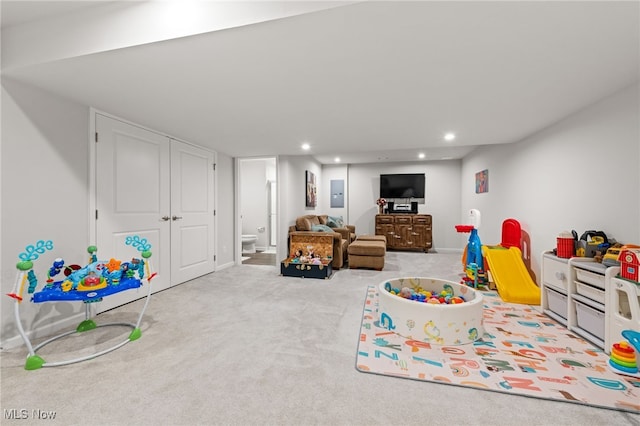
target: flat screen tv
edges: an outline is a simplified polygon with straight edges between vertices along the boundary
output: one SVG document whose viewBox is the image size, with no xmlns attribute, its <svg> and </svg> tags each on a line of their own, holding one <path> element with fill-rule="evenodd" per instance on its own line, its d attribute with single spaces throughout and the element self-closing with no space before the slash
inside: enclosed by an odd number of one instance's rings
<svg viewBox="0 0 640 426">
<path fill-rule="evenodd" d="M 385 198 L 425 198 L 425 173 L 420 174 L 380 174 L 380 197 Z"/>
</svg>

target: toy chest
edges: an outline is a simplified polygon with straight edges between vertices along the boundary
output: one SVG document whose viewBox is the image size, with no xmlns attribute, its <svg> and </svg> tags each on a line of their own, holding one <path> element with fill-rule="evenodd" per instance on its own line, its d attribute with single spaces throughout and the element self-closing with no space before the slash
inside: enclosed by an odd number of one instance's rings
<svg viewBox="0 0 640 426">
<path fill-rule="evenodd" d="M 575 300 L 576 313 L 577 317 L 577 324 L 579 327 L 600 339 L 604 340 L 605 320 L 605 314 L 601 311 L 585 304 Z"/>
<path fill-rule="evenodd" d="M 562 318 L 567 319 L 568 307 L 567 296 L 560 293 L 548 287 L 545 287 L 546 294 L 547 298 L 548 308 L 552 311 L 561 316 Z"/>
<path fill-rule="evenodd" d="M 639 272 L 640 264 L 640 249 L 626 249 L 621 252 L 619 256 L 620 266 L 620 274 L 622 278 L 637 282 L 640 282 L 640 276 Z"/>
<path fill-rule="evenodd" d="M 309 232 L 310 235 L 294 234 L 290 235 L 289 248 L 289 257 L 291 258 L 295 257 L 297 251 L 301 251 L 303 255 L 308 255 L 311 250 L 323 260 L 332 260 L 333 252 L 333 235 L 328 234 L 324 235 L 318 235 L 322 233 Z"/>
<path fill-rule="evenodd" d="M 281 275 L 286 276 L 327 279 L 331 277 L 332 273 L 333 247 L 333 235 L 319 235 L 322 233 L 313 233 L 294 234 L 290 235 L 289 248 L 289 257 L 281 262 Z M 316 257 L 313 262 L 305 262 L 296 257 L 296 253 L 301 253 L 306 257 L 312 252 Z"/>
<path fill-rule="evenodd" d="M 291 262 L 291 259 L 286 259 L 281 262 L 281 274 L 284 276 L 288 276 L 306 278 L 329 279 L 332 274 L 332 267 L 331 263 L 315 265 L 317 264 L 295 263 Z"/>
</svg>

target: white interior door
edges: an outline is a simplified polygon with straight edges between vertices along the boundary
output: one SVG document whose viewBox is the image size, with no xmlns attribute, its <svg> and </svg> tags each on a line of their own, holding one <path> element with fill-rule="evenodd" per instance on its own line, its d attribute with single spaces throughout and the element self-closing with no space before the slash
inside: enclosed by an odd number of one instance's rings
<svg viewBox="0 0 640 426">
<path fill-rule="evenodd" d="M 215 266 L 214 255 L 214 153 L 176 140 L 171 139 L 171 281 L 173 286 L 214 271 Z"/>
<path fill-rule="evenodd" d="M 167 137 L 97 113 L 95 125 L 98 137 L 96 144 L 96 243 L 99 260 L 120 259 L 127 260 L 137 253 L 123 242 L 127 236 L 137 235 L 151 243 L 152 265 L 158 274 L 151 282 L 153 293 L 171 286 L 169 266 L 170 262 L 170 144 Z M 98 313 L 146 296 L 146 284 L 141 289 L 122 292 L 111 296 L 96 304 Z"/>
</svg>

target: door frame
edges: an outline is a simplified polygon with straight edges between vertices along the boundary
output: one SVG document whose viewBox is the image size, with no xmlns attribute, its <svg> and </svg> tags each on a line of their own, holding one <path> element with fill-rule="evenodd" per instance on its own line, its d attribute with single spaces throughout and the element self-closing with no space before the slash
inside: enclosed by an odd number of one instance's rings
<svg viewBox="0 0 640 426">
<path fill-rule="evenodd" d="M 234 157 L 234 213 L 234 236 L 235 244 L 234 257 L 236 265 L 242 265 L 242 238 L 241 195 L 241 187 L 240 164 L 242 160 L 271 159 L 275 159 L 276 186 L 277 184 L 276 197 L 276 250 L 277 254 L 281 252 L 281 248 L 278 243 L 281 241 L 278 237 L 282 231 L 281 214 L 280 216 L 281 206 L 280 175 L 279 164 L 279 156 L 268 155 L 270 156 Z M 276 256 L 275 267 L 279 264 L 278 256 Z"/>
</svg>

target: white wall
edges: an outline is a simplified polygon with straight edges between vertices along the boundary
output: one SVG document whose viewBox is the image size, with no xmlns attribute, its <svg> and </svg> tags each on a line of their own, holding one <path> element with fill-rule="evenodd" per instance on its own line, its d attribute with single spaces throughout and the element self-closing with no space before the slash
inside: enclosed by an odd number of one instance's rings
<svg viewBox="0 0 640 426">
<path fill-rule="evenodd" d="M 307 156 L 280 156 L 278 159 L 278 182 L 279 216 L 278 226 L 280 230 L 278 241 L 277 251 L 279 260 L 288 257 L 287 248 L 288 230 L 289 226 L 295 225 L 295 219 L 299 216 L 307 214 L 323 214 L 320 204 L 315 208 L 309 207 L 305 207 L 306 191 L 305 171 L 308 170 L 316 174 L 318 195 L 321 198 L 327 189 L 323 187 L 322 169 L 320 164 L 314 158 Z"/>
<path fill-rule="evenodd" d="M 320 185 L 324 192 L 318 192 L 318 203 L 321 213 L 337 217 L 342 216 L 348 224 L 349 217 L 348 212 L 349 183 L 348 178 L 348 165 L 322 165 L 322 176 L 320 180 Z M 342 180 L 344 183 L 344 208 L 331 208 L 331 180 Z"/>
<path fill-rule="evenodd" d="M 484 245 L 500 243 L 502 222 L 509 217 L 518 220 L 531 237 L 532 270 L 539 276 L 540 252 L 555 248 L 557 234 L 562 231 L 575 229 L 579 234 L 589 229 L 601 230 L 617 241 L 640 244 L 640 146 L 638 86 L 636 85 L 605 99 L 518 143 L 483 147 L 468 155 L 463 161 L 461 187 L 462 219 L 466 218 L 468 209 L 475 208 L 481 211 L 482 223 L 479 234 Z M 489 172 L 489 193 L 476 194 L 474 185 L 475 173 L 487 168 Z"/>
<path fill-rule="evenodd" d="M 35 262 L 34 271 L 42 280 L 55 257 L 63 257 L 67 263 L 86 264 L 89 241 L 88 191 L 88 164 L 89 108 L 47 94 L 34 88 L 3 79 L 1 99 L 2 159 L 2 215 L 1 232 L 2 257 L 0 261 L 2 295 L 0 299 L 2 328 L 0 338 L 4 347 L 8 338 L 18 336 L 13 317 L 13 302 L 3 294 L 11 292 L 16 275 L 15 266 L 26 246 L 41 240 L 53 240 L 54 248 Z M 38 305 L 28 302 L 21 305 L 25 329 L 44 327 L 84 311 L 82 304 L 62 303 Z M 25 292 L 23 296 L 28 301 L 31 297 Z"/>
<path fill-rule="evenodd" d="M 349 166 L 349 197 L 348 201 L 349 223 L 355 225 L 357 234 L 375 234 L 375 216 L 379 210 L 376 201 L 379 197 L 379 175 L 389 173 L 425 173 L 425 204 L 418 204 L 419 213 L 432 215 L 433 225 L 433 247 L 435 251 L 460 250 L 464 247 L 464 240 L 455 232 L 455 225 L 459 223 L 459 214 L 461 206 L 459 193 L 460 181 L 461 161 L 438 161 L 395 163 L 353 164 Z"/>
</svg>

